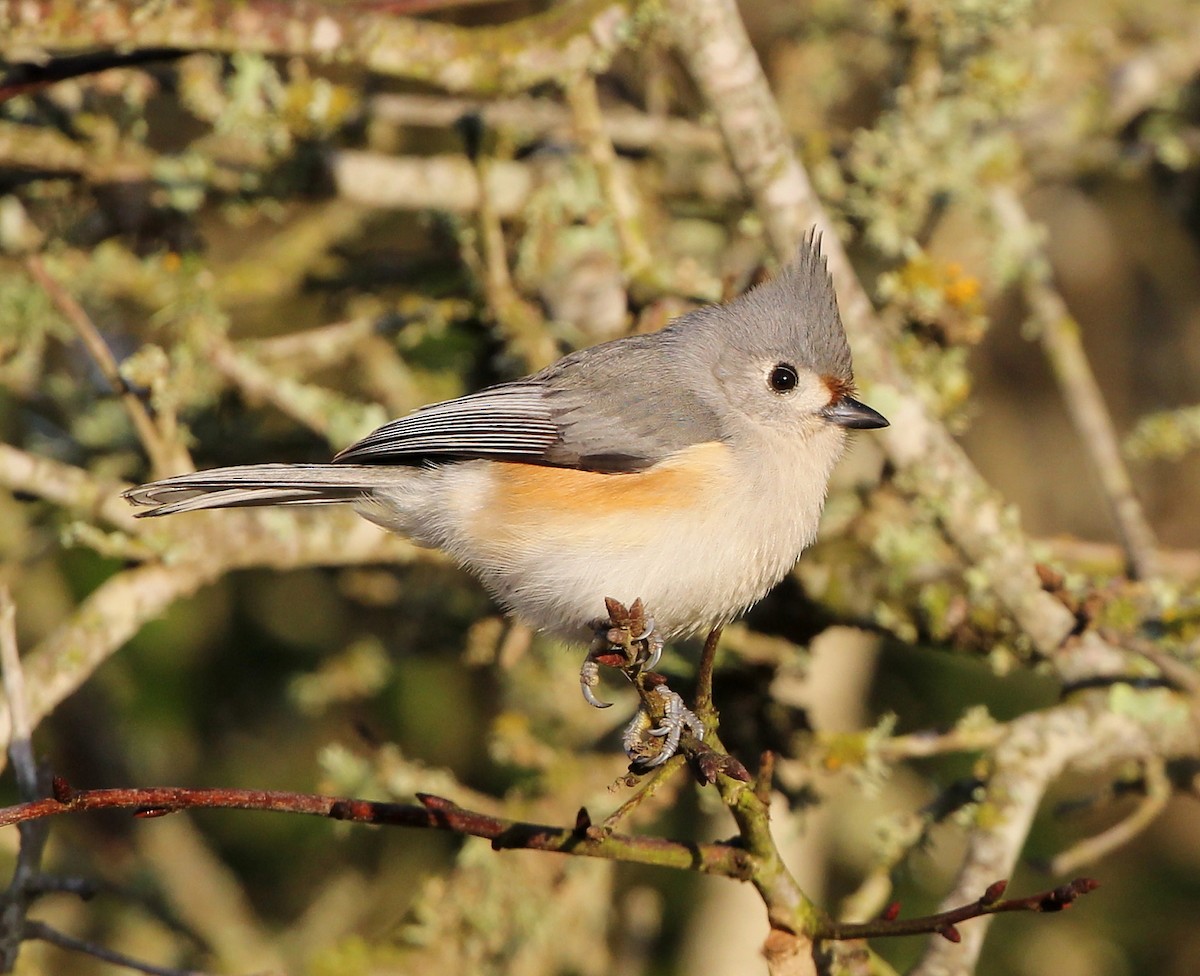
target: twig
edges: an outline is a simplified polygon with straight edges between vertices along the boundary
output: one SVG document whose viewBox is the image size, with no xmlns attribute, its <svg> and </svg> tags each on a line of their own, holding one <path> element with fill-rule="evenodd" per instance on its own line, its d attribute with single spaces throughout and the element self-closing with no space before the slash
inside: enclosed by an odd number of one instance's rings
<svg viewBox="0 0 1200 976">
<path fill-rule="evenodd" d="M 558 351 L 539 311 L 519 294 L 513 285 L 500 215 L 493 198 L 491 174 L 493 165 L 497 163 L 483 149 L 483 123 L 477 116 L 467 116 L 460 120 L 459 130 L 464 140 L 467 157 L 474 169 L 472 181 L 477 188 L 478 200 L 477 218 L 479 246 L 480 272 L 488 309 L 494 322 L 509 346 L 531 370 L 539 369 L 556 359 Z"/>
<path fill-rule="evenodd" d="M 1096 575 L 1117 575 L 1125 570 L 1127 560 L 1124 552 L 1115 544 L 1063 537 L 1035 540 L 1035 547 L 1045 548 L 1054 559 Z M 1162 548 L 1157 551 L 1161 576 L 1186 584 L 1191 584 L 1200 579 L 1200 552 L 1195 549 L 1180 549 Z"/>
<path fill-rule="evenodd" d="M 496 850 L 513 849 L 539 850 L 689 870 L 746 880 L 753 864 L 742 849 L 721 843 L 685 843 L 659 838 L 616 834 L 594 827 L 583 809 L 574 826 L 561 827 L 511 820 L 469 810 L 441 797 L 418 793 L 419 804 L 402 804 L 279 791 L 163 787 L 74 791 L 63 781 L 56 778 L 53 797 L 0 809 L 0 826 L 34 821 L 57 815 L 104 809 L 127 809 L 142 818 L 164 816 L 184 809 L 236 809 L 309 815 L 357 823 L 439 830 L 489 839 Z"/>
<path fill-rule="evenodd" d="M 160 478 L 192 469 L 185 447 L 179 444 L 171 445 L 165 442 L 160 431 L 141 400 L 125 381 L 111 351 L 85 310 L 65 288 L 48 272 L 39 256 L 31 255 L 26 261 L 27 270 L 75 330 L 88 352 L 115 394 L 119 397 L 151 461 L 154 470 Z"/>
<path fill-rule="evenodd" d="M 712 690 L 715 661 L 719 642 L 723 627 L 718 624 L 707 636 L 702 651 L 697 671 L 695 703 L 695 711 L 706 725 L 715 718 L 712 699 Z"/>
<path fill-rule="evenodd" d="M 1166 773 L 1165 764 L 1160 757 L 1150 758 L 1145 765 L 1145 797 L 1128 817 L 1097 835 L 1080 842 L 1055 856 L 1047 868 L 1052 875 L 1063 875 L 1073 873 L 1085 865 L 1093 863 L 1112 851 L 1126 844 L 1143 831 L 1154 821 L 1166 806 L 1171 796 L 1171 783 Z"/>
<path fill-rule="evenodd" d="M 815 936 L 819 940 L 839 940 L 902 936 L 935 933 L 951 943 L 958 943 L 963 938 L 956 925 L 968 920 L 1008 912 L 1058 912 L 1066 909 L 1078 898 L 1095 890 L 1100 884 L 1093 879 L 1079 878 L 1059 887 L 1020 898 L 1002 900 L 1008 881 L 998 881 L 989 886 L 978 900 L 962 906 L 934 914 L 905 919 L 897 918 L 898 905 L 893 905 L 883 918 L 863 923 L 830 923 Z"/>
<path fill-rule="evenodd" d="M 26 452 L 7 444 L 0 443 L 0 484 L 12 491 L 47 500 L 83 518 L 98 519 L 128 530 L 134 530 L 138 524 L 128 504 L 121 496 L 121 492 L 130 487 L 127 483 L 106 481 L 95 477 L 88 472 L 68 464 Z"/>
<path fill-rule="evenodd" d="M 324 159 L 337 193 L 346 200 L 374 207 L 407 210 L 437 209 L 456 213 L 474 213 L 480 205 L 480 186 L 471 163 L 458 153 L 423 156 L 395 156 L 364 150 L 339 149 L 326 152 Z M 728 165 L 722 159 L 705 159 L 678 170 L 662 191 L 665 198 L 700 198 L 705 201 L 725 205 L 745 195 Z M 490 159 L 483 177 L 497 215 L 503 219 L 522 215 L 537 185 L 539 171 L 536 163 L 502 159 Z M 0 161 L 7 161 L 26 148 L 22 143 L 4 141 L 4 126 L 0 122 Z M 632 161 L 618 157 L 614 166 L 625 181 L 640 178 L 640 171 Z M 83 171 L 86 158 L 68 155 L 59 168 L 71 172 Z M 69 145 L 56 149 L 57 155 L 66 155 Z"/>
<path fill-rule="evenodd" d="M 976 752 L 991 748 L 1003 739 L 1006 731 L 1004 724 L 996 723 L 983 727 L 954 728 L 945 733 L 919 732 L 893 736 L 879 743 L 874 749 L 880 758 L 890 762 L 906 759 L 921 758 L 958 752 Z"/>
<path fill-rule="evenodd" d="M 16 609 L 7 584 L 0 584 L 0 666 L 9 716 L 9 754 L 16 776 L 19 798 L 34 803 L 39 795 L 39 776 L 31 740 L 32 727 L 26 700 L 25 685 L 17 642 L 15 623 Z M 42 858 L 48 836 L 48 824 L 22 823 L 19 828 L 20 844 L 11 880 L 0 901 L 0 971 L 11 972 L 16 965 L 27 924 L 26 916 L 31 896 L 28 882 L 39 876 Z"/>
<path fill-rule="evenodd" d="M 375 119 L 402 126 L 451 127 L 465 114 L 476 113 L 489 128 L 515 129 L 525 136 L 553 136 L 570 130 L 571 114 L 562 104 L 547 98 L 523 97 L 497 101 L 418 93 L 388 93 L 371 96 L 368 106 Z M 684 118 L 652 115 L 622 105 L 606 106 L 600 122 L 603 130 L 615 145 L 625 148 L 718 153 L 723 149 L 720 134 L 710 126 Z"/>
<path fill-rule="evenodd" d="M 154 976 L 207 976 L 202 971 L 160 966 L 144 962 L 135 958 L 92 942 L 76 938 L 59 931 L 39 921 L 29 920 L 25 924 L 23 934 L 26 939 L 37 939 L 67 950 L 79 952 L 99 960 Z"/>
<path fill-rule="evenodd" d="M 678 764 L 669 763 L 653 770 L 635 792 L 622 804 L 600 823 L 601 830 L 612 831 L 618 824 L 637 809 L 643 802 L 652 798 L 658 793 L 662 786 L 669 782 L 674 773 L 679 769 Z"/>
<path fill-rule="evenodd" d="M 1078 323 L 1073 319 L 1062 296 L 1053 283 L 1049 261 L 1031 243 L 1024 278 L 1024 295 L 1036 322 L 1040 343 L 1054 374 L 1083 449 L 1105 497 L 1133 574 L 1140 579 L 1154 578 L 1160 574 L 1156 539 L 1134 490 L 1121 450 L 1117 433 L 1082 343 Z M 1001 188 L 993 193 L 994 209 L 1014 240 L 1033 240 L 1031 221 L 1014 192 Z"/>
<path fill-rule="evenodd" d="M 617 159 L 613 144 L 605 129 L 595 78 L 590 74 L 584 74 L 567 82 L 564 90 L 574 118 L 576 134 L 596 171 L 603 196 L 610 211 L 621 251 L 623 271 L 630 277 L 635 279 L 653 270 L 653 262 L 631 186 L 617 166 Z"/>
<path fill-rule="evenodd" d="M 364 404 L 326 388 L 292 379 L 261 365 L 250 352 L 236 347 L 222 336 L 211 335 L 206 338 L 206 351 L 211 364 L 247 398 L 271 403 L 284 413 L 326 438 L 332 448 L 341 449 L 387 421 L 382 408 L 374 404 Z"/>
<path fill-rule="evenodd" d="M 10 737 L 8 750 L 17 780 L 19 794 L 25 801 L 38 797 L 38 776 L 31 743 L 32 726 L 27 705 L 25 682 L 18 648 L 15 624 L 16 608 L 7 584 L 0 584 L 0 672 L 9 713 Z"/>
</svg>

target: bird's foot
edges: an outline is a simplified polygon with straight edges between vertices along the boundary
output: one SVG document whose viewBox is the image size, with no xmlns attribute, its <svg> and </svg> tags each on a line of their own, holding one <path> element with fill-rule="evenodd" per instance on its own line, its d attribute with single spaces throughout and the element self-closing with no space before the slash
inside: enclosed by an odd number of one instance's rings
<svg viewBox="0 0 1200 976">
<path fill-rule="evenodd" d="M 678 750 L 683 733 L 688 730 L 698 739 L 702 739 L 705 731 L 703 723 L 686 705 L 680 695 L 668 688 L 661 676 L 654 675 L 658 682 L 647 681 L 643 696 L 639 709 L 623 732 L 622 743 L 634 771 L 647 771 L 666 763 Z"/>
<path fill-rule="evenodd" d="M 677 752 L 684 732 L 691 731 L 698 739 L 704 735 L 704 726 L 679 695 L 666 686 L 666 679 L 652 671 L 661 658 L 664 641 L 639 598 L 628 607 L 610 597 L 605 602 L 609 617 L 594 624 L 596 636 L 580 671 L 580 683 L 584 699 L 594 707 L 605 708 L 611 704 L 598 698 L 595 693 L 601 665 L 617 669 L 638 686 L 642 698 L 638 711 L 623 733 L 622 742 L 635 770 L 647 770 L 662 765 Z"/>
</svg>

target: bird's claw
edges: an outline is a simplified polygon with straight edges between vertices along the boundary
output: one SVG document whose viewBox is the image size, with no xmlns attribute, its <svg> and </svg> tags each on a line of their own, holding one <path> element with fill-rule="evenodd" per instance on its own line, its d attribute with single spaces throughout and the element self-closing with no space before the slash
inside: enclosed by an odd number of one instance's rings
<svg viewBox="0 0 1200 976">
<path fill-rule="evenodd" d="M 656 727 L 654 718 L 643 703 L 622 734 L 622 743 L 626 753 L 636 766 L 644 770 L 656 768 L 667 762 L 677 752 L 684 730 L 690 731 L 698 738 L 702 738 L 705 730 L 702 722 L 686 705 L 682 697 L 664 685 L 660 685 L 647 693 L 660 699 L 663 714 Z M 656 752 L 652 750 L 652 740 L 662 740 Z"/>
<path fill-rule="evenodd" d="M 599 665 L 589 653 L 580 670 L 580 684 L 583 697 L 588 704 L 599 709 L 611 707 L 612 703 L 604 701 L 596 696 L 593 689 L 599 684 Z"/>
<path fill-rule="evenodd" d="M 664 645 L 664 641 L 657 629 L 653 618 L 647 618 L 644 633 L 632 639 L 634 643 L 645 641 L 646 647 L 646 653 L 640 665 L 643 670 L 649 671 L 655 668 L 662 656 Z"/>
</svg>

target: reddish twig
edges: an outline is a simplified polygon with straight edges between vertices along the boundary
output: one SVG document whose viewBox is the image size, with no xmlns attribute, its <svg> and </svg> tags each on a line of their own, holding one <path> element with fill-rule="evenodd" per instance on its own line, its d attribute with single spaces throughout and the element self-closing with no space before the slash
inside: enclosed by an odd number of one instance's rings
<svg viewBox="0 0 1200 976">
<path fill-rule="evenodd" d="M 713 713 L 712 696 L 713 677 L 716 654 L 723 627 L 719 625 L 711 630 L 705 641 L 697 672 L 697 684 L 694 709 L 704 721 Z"/>
<path fill-rule="evenodd" d="M 54 779 L 53 797 L 0 809 L 0 827 L 57 815 L 103 809 L 128 809 L 142 818 L 160 817 L 185 809 L 240 809 L 302 814 L 369 824 L 439 830 L 489 839 L 494 849 L 519 849 L 540 850 L 690 870 L 745 880 L 752 872 L 752 862 L 744 850 L 723 843 L 687 843 L 661 838 L 615 834 L 593 825 L 583 809 L 571 828 L 510 820 L 468 810 L 444 798 L 418 793 L 419 804 L 403 804 L 280 791 L 167 787 L 75 791 L 61 778 Z"/>
<path fill-rule="evenodd" d="M 1095 890 L 1100 882 L 1089 878 L 1078 878 L 1062 886 L 1020 898 L 1001 900 L 1009 882 L 1003 880 L 993 883 L 976 902 L 935 914 L 904 919 L 898 918 L 899 904 L 893 902 L 879 919 L 863 923 L 842 923 L 831 921 L 822 926 L 814 936 L 815 940 L 842 940 L 937 933 L 953 943 L 962 940 L 956 925 L 970 919 L 1007 912 L 1056 912 L 1066 909 L 1078 898 Z"/>
</svg>

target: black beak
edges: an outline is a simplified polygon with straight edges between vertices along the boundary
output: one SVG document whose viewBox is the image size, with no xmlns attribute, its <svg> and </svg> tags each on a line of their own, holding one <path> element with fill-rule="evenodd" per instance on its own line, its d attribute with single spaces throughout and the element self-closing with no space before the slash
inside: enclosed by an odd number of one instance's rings
<svg viewBox="0 0 1200 976">
<path fill-rule="evenodd" d="M 874 409 L 848 396 L 843 396 L 822 411 L 823 416 L 830 422 L 847 429 L 874 429 L 888 427 L 890 422 Z"/>
</svg>

